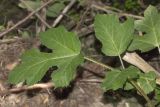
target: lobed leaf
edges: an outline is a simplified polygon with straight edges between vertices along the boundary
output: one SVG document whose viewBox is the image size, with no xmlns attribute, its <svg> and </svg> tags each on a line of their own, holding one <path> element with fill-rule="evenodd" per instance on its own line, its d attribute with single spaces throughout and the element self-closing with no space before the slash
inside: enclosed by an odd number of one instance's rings
<svg viewBox="0 0 160 107">
<path fill-rule="evenodd" d="M 48 8 L 47 11 L 46 15 L 50 17 L 56 17 L 61 11 L 65 6 L 63 2 L 59 2 L 55 3 Z"/>
<path fill-rule="evenodd" d="M 127 81 L 124 87 L 124 90 L 130 90 L 136 88 L 128 81 Z"/>
<path fill-rule="evenodd" d="M 142 52 L 146 52 L 153 49 L 154 48 L 156 47 L 151 44 L 154 42 L 154 39 L 149 37 L 150 36 L 143 36 L 145 37 L 137 36 L 138 35 L 134 36 L 133 40 L 131 44 L 128 49 L 129 51 L 140 50 Z M 148 40 L 149 38 L 150 42 L 148 42 Z"/>
<path fill-rule="evenodd" d="M 156 74 L 154 72 L 150 72 L 145 74 L 140 74 L 140 77 L 137 81 L 137 83 L 139 86 L 140 87 L 143 89 L 146 94 L 150 93 L 151 92 L 155 89 L 156 85 Z"/>
<path fill-rule="evenodd" d="M 159 104 L 160 98 L 160 89 L 159 85 L 157 85 L 155 91 L 155 99 L 156 99 L 158 104 Z"/>
<path fill-rule="evenodd" d="M 78 65 L 82 63 L 83 61 L 83 57 L 80 52 L 81 48 L 79 39 L 78 38 L 74 33 L 70 32 L 69 32 L 63 27 L 60 27 L 56 28 L 52 28 L 45 32 L 42 32 L 40 35 L 40 39 L 43 45 L 44 45 L 53 50 L 55 51 L 52 53 L 47 53 L 39 52 L 38 50 L 34 49 L 31 50 L 26 52 L 22 57 L 22 63 L 13 70 L 9 75 L 9 82 L 13 83 L 15 84 L 26 80 L 27 84 L 31 85 L 41 80 L 42 78 L 45 74 L 48 69 L 53 66 L 57 66 L 58 68 L 58 70 L 53 72 L 52 75 L 52 79 L 55 85 L 55 87 L 65 87 L 69 85 L 70 81 L 74 79 L 76 72 L 75 72 Z"/>
<path fill-rule="evenodd" d="M 135 29 L 138 29 L 136 30 L 146 33 L 142 36 L 135 36 L 132 43 L 131 44 L 128 50 L 132 51 L 135 50 L 139 50 L 143 52 L 149 51 L 150 50 L 156 47 L 160 48 L 159 47 L 160 43 L 160 29 L 159 31 L 160 25 L 160 14 L 159 14 L 157 9 L 154 7 L 150 5 L 145 11 L 144 14 L 144 18 L 141 20 L 139 20 L 135 21 Z M 160 49 L 159 50 L 160 52 Z"/>
<path fill-rule="evenodd" d="M 102 44 L 102 52 L 109 56 L 118 56 L 124 52 L 126 50 L 132 39 L 134 30 L 134 23 L 133 19 L 126 19 L 128 20 L 123 23 L 120 23 L 119 20 L 118 16 L 110 14 L 108 15 L 96 15 L 94 24 L 96 36 L 100 41 Z"/>
<path fill-rule="evenodd" d="M 133 79 L 133 78 L 137 78 L 139 73 L 140 73 L 139 69 L 138 69 L 135 67 L 132 66 L 128 68 L 121 71 L 119 70 L 112 70 L 112 71 L 107 73 L 105 78 L 102 84 L 102 88 L 106 90 L 106 91 L 112 89 L 112 90 L 116 90 L 120 88 L 123 88 L 125 86 L 125 82 L 126 83 L 128 78 Z"/>
<path fill-rule="evenodd" d="M 32 11 L 32 9 L 35 10 L 41 6 L 41 2 L 39 1 L 22 1 L 26 3 L 24 4 L 23 2 L 22 4 L 22 2 L 18 4 L 19 6 L 19 7 L 29 10 L 27 11 Z M 28 6 L 32 8 L 33 9 L 28 8 L 25 4 L 27 4 Z"/>
</svg>

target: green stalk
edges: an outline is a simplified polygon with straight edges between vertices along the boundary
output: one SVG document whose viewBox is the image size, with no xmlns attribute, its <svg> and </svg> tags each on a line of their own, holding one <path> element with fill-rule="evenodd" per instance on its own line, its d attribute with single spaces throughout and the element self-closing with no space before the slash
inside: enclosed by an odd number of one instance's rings
<svg viewBox="0 0 160 107">
<path fill-rule="evenodd" d="M 84 60 L 85 59 L 96 64 L 101 66 L 107 69 L 111 70 L 115 69 L 111 67 L 102 63 L 95 60 L 91 58 L 87 57 L 84 56 Z"/>
<path fill-rule="evenodd" d="M 141 88 L 140 86 L 139 88 L 139 85 L 137 83 L 130 79 L 128 79 L 130 83 L 134 86 L 145 99 L 147 101 L 148 107 L 154 107 L 152 104 L 151 100 L 149 98 Z"/>
<path fill-rule="evenodd" d="M 160 55 L 160 49 L 159 45 L 157 46 L 158 50 L 158 51 Z"/>
<path fill-rule="evenodd" d="M 132 80 L 128 78 L 129 81 L 138 91 L 145 99 L 147 101 L 148 107 L 154 107 L 151 102 L 151 101 L 147 95 L 146 93 L 145 95 L 145 93 L 141 87 L 139 87 L 139 85 L 135 82 Z M 123 69 L 125 69 L 125 68 L 124 64 L 120 55 L 119 54 L 119 58 Z"/>
<path fill-rule="evenodd" d="M 128 79 L 129 81 L 138 91 L 144 98 L 147 102 L 148 106 L 149 107 L 154 107 L 151 102 L 151 101 L 148 96 L 147 96 L 143 90 L 143 88 L 142 90 L 140 86 L 139 88 L 139 85 L 137 83 L 130 79 Z M 94 63 L 96 63 L 96 64 L 101 66 L 107 69 L 111 70 L 115 69 L 107 65 L 97 61 L 91 58 L 84 56 L 84 60 L 85 59 Z M 123 64 L 122 66 L 124 70 L 125 69 L 122 59 L 120 55 L 119 57 L 121 62 L 121 64 Z"/>
<path fill-rule="evenodd" d="M 125 67 L 122 59 L 120 55 L 119 54 L 119 59 L 123 69 L 125 69 Z"/>
</svg>

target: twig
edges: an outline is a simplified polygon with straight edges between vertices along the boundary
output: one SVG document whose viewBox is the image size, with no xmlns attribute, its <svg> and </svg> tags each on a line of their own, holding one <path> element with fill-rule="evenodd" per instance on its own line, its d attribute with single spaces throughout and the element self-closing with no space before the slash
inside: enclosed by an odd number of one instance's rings
<svg viewBox="0 0 160 107">
<path fill-rule="evenodd" d="M 108 6 L 105 5 L 105 9 L 107 9 L 119 12 L 119 13 L 123 12 L 123 11 L 119 9 L 114 7 Z"/>
<path fill-rule="evenodd" d="M 141 90 L 141 88 L 137 83 L 130 79 L 129 78 L 129 82 L 138 90 L 140 94 L 144 97 L 148 104 L 148 107 L 154 107 L 151 101 L 147 95 L 144 91 L 142 88 Z"/>
<path fill-rule="evenodd" d="M 68 11 L 73 5 L 76 1 L 77 0 L 71 0 L 71 1 L 64 9 L 61 14 L 57 17 L 52 25 L 52 27 L 54 27 L 61 21 L 64 16 L 64 13 L 65 15 Z"/>
<path fill-rule="evenodd" d="M 143 71 L 144 72 L 154 71 L 158 76 L 160 76 L 160 72 L 159 74 L 158 71 L 157 71 L 144 60 L 137 54 L 135 52 L 133 53 L 127 53 L 123 56 L 123 60 L 124 60 L 129 63 L 137 67 Z"/>
<path fill-rule="evenodd" d="M 134 53 L 127 53 L 123 56 L 123 60 L 124 60 L 129 63 L 137 67 L 142 70 L 142 71 L 146 73 L 150 71 L 154 71 L 155 72 L 157 76 L 156 81 L 157 84 L 160 85 L 160 73 L 154 69 L 154 68 L 141 58 L 138 54 Z"/>
<path fill-rule="evenodd" d="M 132 17 L 136 19 L 143 19 L 144 17 L 136 15 L 125 13 L 118 13 L 119 16 L 123 16 Z"/>
<path fill-rule="evenodd" d="M 46 20 L 46 18 L 47 10 L 48 9 L 44 8 L 40 11 L 40 15 L 42 19 L 44 19 L 45 22 Z M 39 35 L 40 32 L 42 32 L 46 31 L 46 25 L 41 22 L 39 25 L 40 30 L 39 34 L 37 31 L 37 35 Z M 42 0 L 41 2 L 44 4 L 45 2 Z M 51 28 L 50 24 L 48 27 L 49 28 Z"/>
<path fill-rule="evenodd" d="M 0 92 L 0 95 L 4 95 L 12 93 L 15 93 L 23 91 L 31 90 L 36 89 L 45 89 L 54 87 L 54 86 L 53 82 L 49 82 L 47 83 L 41 83 L 30 86 L 25 86 L 9 89 L 11 90 L 7 90 Z"/>
<path fill-rule="evenodd" d="M 78 30 L 83 21 L 83 20 L 85 17 L 90 8 L 89 5 L 88 7 L 82 15 L 82 17 L 81 17 L 79 22 L 78 22 L 76 27 L 75 28 L 76 32 Z"/>
<path fill-rule="evenodd" d="M 90 25 L 86 27 L 88 28 L 83 27 L 83 28 L 77 31 L 77 35 L 80 37 L 82 37 L 88 34 L 93 33 L 93 24 Z"/>
<path fill-rule="evenodd" d="M 143 19 L 143 17 L 141 16 L 131 14 L 125 13 L 122 12 L 124 11 L 114 8 L 114 9 L 110 7 L 111 8 L 104 8 L 107 6 L 100 6 L 93 4 L 92 3 L 92 7 L 93 7 L 100 10 L 104 11 L 104 12 L 118 14 L 119 16 L 123 16 L 132 17 L 136 19 Z M 114 10 L 117 10 L 117 12 L 112 11 Z M 108 5 L 107 7 L 109 7 Z"/>
<path fill-rule="evenodd" d="M 45 3 L 40 7 L 34 11 L 30 13 L 30 14 L 20 21 L 15 25 L 1 33 L 0 34 L 0 38 L 1 38 L 6 34 L 13 30 L 20 25 L 26 21 L 33 15 L 46 6 L 52 2 L 53 2 L 53 0 L 49 0 L 49 1 Z"/>
<path fill-rule="evenodd" d="M 99 10 L 103 11 L 107 13 L 117 13 L 109 9 L 104 8 L 104 7 L 93 4 L 90 6 L 93 8 L 95 8 Z"/>
<path fill-rule="evenodd" d="M 101 79 L 84 79 L 80 80 L 80 82 L 84 82 L 97 83 L 102 83 L 103 80 Z"/>
<path fill-rule="evenodd" d="M 51 28 L 51 26 L 42 18 L 41 17 L 38 13 L 35 13 L 36 16 L 40 19 L 43 24 L 44 24 L 49 28 Z M 32 11 L 35 11 L 27 4 L 26 4 L 24 0 L 20 0 L 22 3 Z"/>
<path fill-rule="evenodd" d="M 0 40 L 0 45 L 3 44 L 12 43 L 22 39 L 23 38 L 15 38 L 11 39 L 4 39 Z"/>
<path fill-rule="evenodd" d="M 53 82 L 49 82 L 47 83 L 41 83 L 30 86 L 25 85 L 25 86 L 18 87 L 7 90 L 4 90 L 0 92 L 0 95 L 4 95 L 12 93 L 16 93 L 24 91 L 32 90 L 39 89 L 44 89 L 53 88 L 54 87 L 54 83 Z M 102 81 L 103 80 L 93 79 L 83 79 L 79 81 L 82 82 L 88 82 L 97 83 L 101 83 Z"/>
</svg>

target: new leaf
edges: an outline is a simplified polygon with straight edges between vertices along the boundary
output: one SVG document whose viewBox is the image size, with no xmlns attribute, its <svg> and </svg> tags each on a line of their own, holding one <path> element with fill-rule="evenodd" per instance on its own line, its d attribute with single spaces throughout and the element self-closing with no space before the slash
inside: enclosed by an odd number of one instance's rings
<svg viewBox="0 0 160 107">
<path fill-rule="evenodd" d="M 144 18 L 141 20 L 139 20 L 135 21 L 135 27 L 137 30 L 146 33 L 142 36 L 135 36 L 133 41 L 129 48 L 129 50 L 134 51 L 132 50 L 137 50 L 137 49 L 142 51 L 143 52 L 149 51 L 150 50 L 156 47 L 159 49 L 159 51 L 160 53 L 160 48 L 159 48 L 160 42 L 160 29 L 159 31 L 160 25 L 160 14 L 159 14 L 157 9 L 155 7 L 151 6 L 150 6 L 145 10 L 144 14 Z"/>
<path fill-rule="evenodd" d="M 140 87 L 143 89 L 146 94 L 150 93 L 151 92 L 155 89 L 156 85 L 156 74 L 154 72 L 150 72 L 145 74 L 140 74 L 140 77 L 137 81 L 137 83 L 139 86 Z"/>
<path fill-rule="evenodd" d="M 24 1 L 18 4 L 20 8 L 21 7 L 21 8 L 24 8 L 27 9 L 28 11 L 32 11 L 35 10 L 41 6 L 41 2 L 40 1 L 29 1 L 29 0 L 28 1 Z M 23 2 L 25 2 L 23 3 Z M 25 5 L 25 4 L 27 4 Z M 30 6 L 28 7 L 28 6 Z M 25 3 L 25 4 L 24 3 Z M 27 6 L 26 6 L 27 5 Z M 29 8 L 30 7 L 30 8 Z"/>
<path fill-rule="evenodd" d="M 134 23 L 133 19 L 126 19 L 128 20 L 123 23 L 120 23 L 119 20 L 118 16 L 110 14 L 108 15 L 98 15 L 96 16 L 94 24 L 96 36 L 100 41 L 102 44 L 102 52 L 109 56 L 119 56 L 126 50 L 132 39 L 134 30 Z"/>
<path fill-rule="evenodd" d="M 50 17 L 56 17 L 61 11 L 65 6 L 63 2 L 62 1 L 60 2 L 55 3 L 48 8 L 47 11 L 46 15 Z"/>
<path fill-rule="evenodd" d="M 70 81 L 74 79 L 76 72 L 75 72 L 78 65 L 82 63 L 83 61 L 83 57 L 80 52 L 81 48 L 79 39 L 78 38 L 74 33 L 70 32 L 69 32 L 63 27 L 57 27 L 59 28 L 54 28 L 50 29 L 47 31 L 40 34 L 40 39 L 43 45 L 44 45 L 53 50 L 53 53 L 43 53 L 38 50 L 34 49 L 31 50 L 26 52 L 22 57 L 22 63 L 13 70 L 9 75 L 9 82 L 13 83 L 15 84 L 26 80 L 27 84 L 31 85 L 41 80 L 42 78 L 45 74 L 48 69 L 53 66 L 57 66 L 59 68 L 55 71 L 53 71 L 52 75 L 52 79 L 55 85 L 55 87 L 64 87 L 69 85 Z"/>
<path fill-rule="evenodd" d="M 149 72 L 147 73 L 139 73 L 139 77 L 137 78 L 136 82 L 139 86 L 142 90 L 143 88 L 143 91 L 147 94 L 148 94 L 153 91 L 156 87 L 156 74 L 153 72 Z M 125 90 L 129 90 L 134 88 L 134 86 L 132 86 L 132 85 L 129 81 L 127 84 L 126 82 L 125 89 Z"/>
<path fill-rule="evenodd" d="M 110 72 L 106 73 L 106 76 L 102 84 L 103 89 L 107 90 L 105 91 L 112 89 L 112 90 L 116 90 L 120 88 L 124 88 L 125 84 L 126 83 L 128 78 L 133 79 L 133 78 L 137 78 L 139 73 L 141 72 L 135 67 L 132 66 L 128 68 L 121 71 L 119 70 L 113 70 Z"/>
</svg>

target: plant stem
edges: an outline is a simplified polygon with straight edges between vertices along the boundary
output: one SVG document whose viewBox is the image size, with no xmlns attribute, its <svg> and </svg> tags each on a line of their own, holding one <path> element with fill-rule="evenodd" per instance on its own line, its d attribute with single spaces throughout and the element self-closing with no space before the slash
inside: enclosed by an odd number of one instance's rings
<svg viewBox="0 0 160 107">
<path fill-rule="evenodd" d="M 85 59 L 94 63 L 96 63 L 96 64 L 101 66 L 107 69 L 111 70 L 115 69 L 111 67 L 102 63 L 95 60 L 91 58 L 84 56 L 84 60 Z"/>
<path fill-rule="evenodd" d="M 123 69 L 125 69 L 125 68 L 124 64 L 120 55 L 119 54 L 119 59 Z"/>
<path fill-rule="evenodd" d="M 147 101 L 148 107 L 155 107 L 153 106 L 151 101 L 145 93 L 141 88 L 140 86 L 139 88 L 139 85 L 137 83 L 130 79 L 128 79 L 130 83 L 134 86 L 145 99 Z"/>
<path fill-rule="evenodd" d="M 151 102 L 150 100 L 143 90 L 142 88 L 141 90 L 141 86 L 140 88 L 137 83 L 130 79 L 128 79 L 131 84 L 135 87 L 144 98 L 147 102 L 148 106 L 149 107 L 154 107 Z M 102 63 L 95 60 L 91 58 L 84 56 L 84 60 L 85 59 L 94 63 L 96 63 L 96 64 L 101 66 L 107 69 L 111 70 L 115 69 L 111 67 Z M 119 58 L 121 62 L 123 69 L 125 69 L 121 56 L 119 56 Z"/>
<path fill-rule="evenodd" d="M 144 98 L 147 102 L 148 106 L 149 107 L 154 107 L 151 102 L 147 95 L 146 93 L 145 95 L 145 93 L 141 87 L 139 87 L 139 85 L 135 82 L 132 80 L 128 78 L 129 82 L 135 87 Z M 124 69 L 125 69 L 121 56 L 119 54 L 119 57 L 121 64 L 123 68 Z"/>
<path fill-rule="evenodd" d="M 160 47 L 158 46 L 157 46 L 159 54 L 160 54 Z"/>
</svg>

